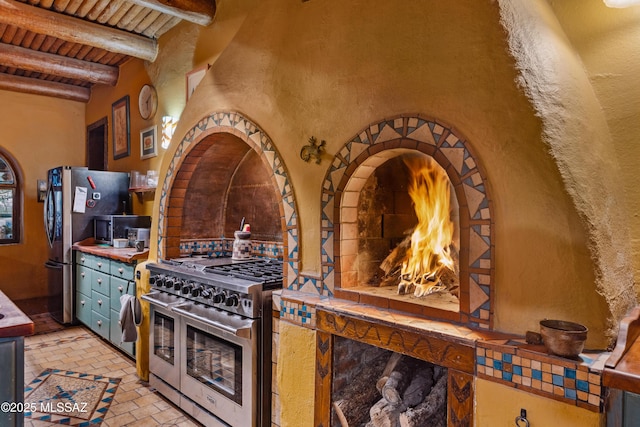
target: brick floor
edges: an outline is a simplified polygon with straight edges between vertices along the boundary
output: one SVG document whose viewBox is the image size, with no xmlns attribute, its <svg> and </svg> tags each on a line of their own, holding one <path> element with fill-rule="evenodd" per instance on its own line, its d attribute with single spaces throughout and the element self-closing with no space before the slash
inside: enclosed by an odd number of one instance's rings
<svg viewBox="0 0 640 427">
<path fill-rule="evenodd" d="M 136 374 L 135 362 L 105 342 L 87 329 L 81 326 L 73 326 L 61 330 L 25 337 L 25 385 L 29 384 L 42 372 L 47 368 L 68 370 L 78 372 L 122 378 L 102 425 L 106 427 L 127 426 L 178 426 L 183 427 L 200 425 L 187 416 L 139 379 Z M 25 418 L 25 426 L 37 427 L 59 425 L 49 422 L 38 421 Z"/>
</svg>

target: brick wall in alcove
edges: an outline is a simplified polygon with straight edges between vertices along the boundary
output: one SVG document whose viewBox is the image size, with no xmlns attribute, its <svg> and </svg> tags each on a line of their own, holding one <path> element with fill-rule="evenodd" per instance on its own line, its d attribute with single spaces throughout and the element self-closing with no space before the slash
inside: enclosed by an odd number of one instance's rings
<svg viewBox="0 0 640 427">
<path fill-rule="evenodd" d="M 197 239 L 208 241 L 221 238 L 232 241 L 243 217 L 246 223 L 251 224 L 252 240 L 276 247 L 282 246 L 284 229 L 280 196 L 274 186 L 272 172 L 265 164 L 259 153 L 233 133 L 214 133 L 203 138 L 185 154 L 173 180 L 166 212 L 167 238 L 167 247 L 166 258 L 173 258 L 184 255 L 181 251 L 181 242 Z M 205 248 L 207 253 L 211 248 Z"/>
</svg>

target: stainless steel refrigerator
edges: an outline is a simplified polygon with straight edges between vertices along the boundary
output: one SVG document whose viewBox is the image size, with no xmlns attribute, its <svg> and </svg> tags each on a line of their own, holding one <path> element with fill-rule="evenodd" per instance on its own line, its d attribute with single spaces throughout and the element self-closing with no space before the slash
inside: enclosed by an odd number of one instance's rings
<svg viewBox="0 0 640 427">
<path fill-rule="evenodd" d="M 73 261 L 72 244 L 93 236 L 93 217 L 97 215 L 130 213 L 129 177 L 128 173 L 89 170 L 85 167 L 77 167 L 61 166 L 48 171 L 48 182 L 44 210 L 44 224 L 49 246 L 48 260 L 45 264 L 48 272 L 48 291 L 49 295 L 48 308 L 53 318 L 63 324 L 74 323 Z"/>
</svg>

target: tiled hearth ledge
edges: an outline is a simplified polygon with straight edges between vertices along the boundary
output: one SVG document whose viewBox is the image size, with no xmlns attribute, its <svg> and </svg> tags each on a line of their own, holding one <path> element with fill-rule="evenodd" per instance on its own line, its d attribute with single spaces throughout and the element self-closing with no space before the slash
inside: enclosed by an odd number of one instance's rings
<svg viewBox="0 0 640 427">
<path fill-rule="evenodd" d="M 380 347 L 406 353 L 401 347 L 411 347 L 409 352 L 420 355 L 420 351 L 433 352 L 432 344 L 436 342 L 436 352 L 447 353 L 439 355 L 447 366 L 484 379 L 597 412 L 603 411 L 605 393 L 602 384 L 602 375 L 609 352 L 593 353 L 583 353 L 575 360 L 550 355 L 542 345 L 530 345 L 526 343 L 524 336 L 504 334 L 481 330 L 474 330 L 462 325 L 415 317 L 350 301 L 286 290 L 274 293 L 274 310 L 278 311 L 281 320 L 319 331 L 360 339 L 367 335 L 377 334 L 375 327 L 401 329 L 410 338 L 406 339 L 402 334 L 382 341 Z M 434 355 L 425 354 L 422 358 L 432 363 L 439 363 L 432 359 Z M 374 341 L 381 335 L 375 335 Z"/>
</svg>

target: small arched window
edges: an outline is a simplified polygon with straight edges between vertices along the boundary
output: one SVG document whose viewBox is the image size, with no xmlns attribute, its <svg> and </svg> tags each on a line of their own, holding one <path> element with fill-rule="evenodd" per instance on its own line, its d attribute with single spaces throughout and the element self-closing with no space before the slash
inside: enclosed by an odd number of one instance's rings
<svg viewBox="0 0 640 427">
<path fill-rule="evenodd" d="M 17 243 L 20 241 L 21 219 L 21 214 L 20 210 L 21 202 L 21 193 L 20 178 L 18 173 L 11 158 L 5 151 L 0 148 L 0 245 L 4 244 Z"/>
</svg>

